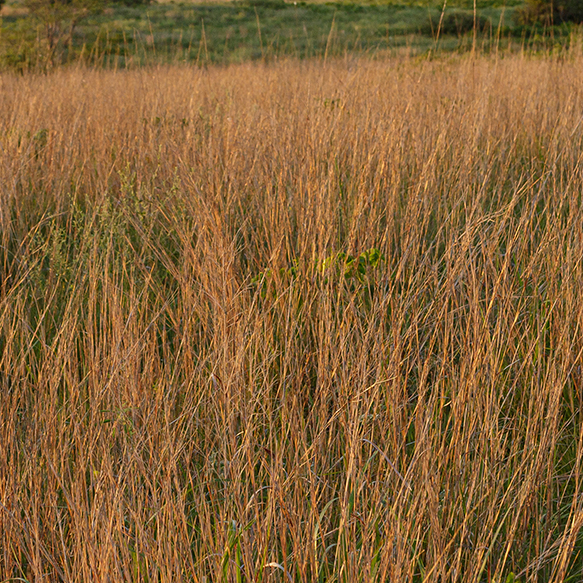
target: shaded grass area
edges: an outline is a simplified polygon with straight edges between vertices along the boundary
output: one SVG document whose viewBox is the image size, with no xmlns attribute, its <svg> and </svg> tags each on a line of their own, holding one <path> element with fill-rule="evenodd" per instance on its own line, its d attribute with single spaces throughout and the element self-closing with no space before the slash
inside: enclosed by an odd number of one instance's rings
<svg viewBox="0 0 583 583">
<path fill-rule="evenodd" d="M 64 47 L 63 60 L 75 60 L 79 55 L 120 65 L 166 61 L 185 61 L 225 63 L 270 57 L 292 56 L 304 58 L 349 52 L 379 52 L 409 50 L 414 53 L 426 51 L 434 45 L 442 8 L 434 5 L 376 5 L 353 3 L 307 3 L 259 2 L 255 4 L 234 2 L 226 4 L 156 4 L 134 7 L 110 6 L 103 14 L 84 20 L 77 29 L 71 46 Z M 8 55 L 5 59 L 17 63 L 36 58 L 32 48 L 39 34 L 35 25 L 24 16 L 10 15 L 9 11 L 3 23 Z M 443 48 L 465 48 L 471 42 L 468 37 L 473 31 L 473 12 L 465 6 L 449 7 L 442 25 Z M 481 44 L 495 42 L 499 25 L 504 36 L 511 32 L 513 7 L 485 5 L 479 9 L 477 25 Z"/>
<path fill-rule="evenodd" d="M 583 360 L 583 246 L 581 153 L 583 148 L 583 56 L 574 50 L 560 58 L 468 58 L 273 64 L 210 68 L 167 67 L 111 72 L 70 68 L 47 75 L 0 76 L 0 181 L 0 437 L 0 576 L 34 581 L 378 581 L 443 582 L 542 581 L 556 583 L 581 579 Z"/>
</svg>

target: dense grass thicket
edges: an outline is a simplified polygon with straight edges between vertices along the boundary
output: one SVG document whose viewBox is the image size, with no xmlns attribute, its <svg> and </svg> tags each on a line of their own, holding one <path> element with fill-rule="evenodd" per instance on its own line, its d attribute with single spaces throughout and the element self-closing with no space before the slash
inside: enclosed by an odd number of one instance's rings
<svg viewBox="0 0 583 583">
<path fill-rule="evenodd" d="M 31 581 L 240 582 L 557 582 L 581 580 L 583 505 L 583 216 L 583 55 L 575 49 L 561 58 L 469 57 L 447 60 L 331 61 L 200 69 L 173 67 L 114 72 L 70 69 L 43 76 L 0 76 L 0 578 Z"/>
</svg>

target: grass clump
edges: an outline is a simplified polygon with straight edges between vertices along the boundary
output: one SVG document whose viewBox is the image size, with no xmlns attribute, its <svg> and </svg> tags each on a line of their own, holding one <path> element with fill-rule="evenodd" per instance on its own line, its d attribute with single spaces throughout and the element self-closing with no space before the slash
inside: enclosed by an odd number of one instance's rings
<svg viewBox="0 0 583 583">
<path fill-rule="evenodd" d="M 1 579 L 72 581 L 549 581 L 557 583 L 581 578 L 583 356 L 581 178 L 583 57 L 575 48 L 561 57 L 478 57 L 425 60 L 286 62 L 202 69 L 175 66 L 112 72 L 72 68 L 47 75 L 1 75 L 0 144 L 2 148 L 0 214 L 0 570 Z"/>
</svg>

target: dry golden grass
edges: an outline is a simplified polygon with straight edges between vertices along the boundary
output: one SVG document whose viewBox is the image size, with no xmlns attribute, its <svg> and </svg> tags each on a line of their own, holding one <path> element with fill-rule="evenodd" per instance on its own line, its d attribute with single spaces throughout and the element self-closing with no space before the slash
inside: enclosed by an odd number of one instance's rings
<svg viewBox="0 0 583 583">
<path fill-rule="evenodd" d="M 0 579 L 87 582 L 126 581 L 482 582 L 579 580 L 581 576 L 583 371 L 583 169 L 583 55 L 575 50 L 561 58 L 455 58 L 433 61 L 286 63 L 203 70 L 176 67 L 124 72 L 62 70 L 46 76 L 0 76 Z"/>
</svg>

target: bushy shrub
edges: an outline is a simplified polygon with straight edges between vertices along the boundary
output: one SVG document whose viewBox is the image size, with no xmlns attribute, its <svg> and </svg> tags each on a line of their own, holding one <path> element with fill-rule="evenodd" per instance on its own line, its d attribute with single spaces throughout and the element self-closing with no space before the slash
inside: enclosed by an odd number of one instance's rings
<svg viewBox="0 0 583 583">
<path fill-rule="evenodd" d="M 465 10 L 446 10 L 442 17 L 438 12 L 431 15 L 423 29 L 424 34 L 436 34 L 438 30 L 442 35 L 462 35 L 474 30 L 474 15 L 473 11 Z M 490 20 L 477 14 L 475 23 L 477 30 L 482 30 L 489 25 Z"/>
<path fill-rule="evenodd" d="M 50 68 L 62 62 L 71 45 L 75 30 L 79 23 L 90 15 L 101 11 L 104 5 L 103 0 L 24 0 L 24 5 L 29 11 L 29 24 L 38 29 L 39 33 L 36 43 L 36 47 L 39 57 L 38 63 L 45 67 Z"/>
<path fill-rule="evenodd" d="M 583 0 L 569 0 L 558 4 L 559 8 L 559 14 L 560 18 L 566 21 L 583 22 Z"/>
<path fill-rule="evenodd" d="M 140 6 L 149 5 L 151 2 L 151 0 L 111 0 L 111 4 L 116 4 L 128 6 Z"/>
<path fill-rule="evenodd" d="M 579 23 L 583 22 L 583 0 L 527 0 L 526 5 L 517 10 L 517 19 L 520 24 L 527 24 L 540 23 L 549 25 L 565 22 L 575 22 Z"/>
<path fill-rule="evenodd" d="M 284 0 L 244 0 L 241 4 L 257 8 L 267 8 L 276 9 L 285 8 L 286 4 Z"/>
<path fill-rule="evenodd" d="M 34 23 L 25 18 L 17 20 L 11 27 L 3 27 L 0 37 L 0 69 L 8 68 L 14 71 L 22 72 L 35 67 L 43 61 L 38 40 L 38 30 Z"/>
</svg>

